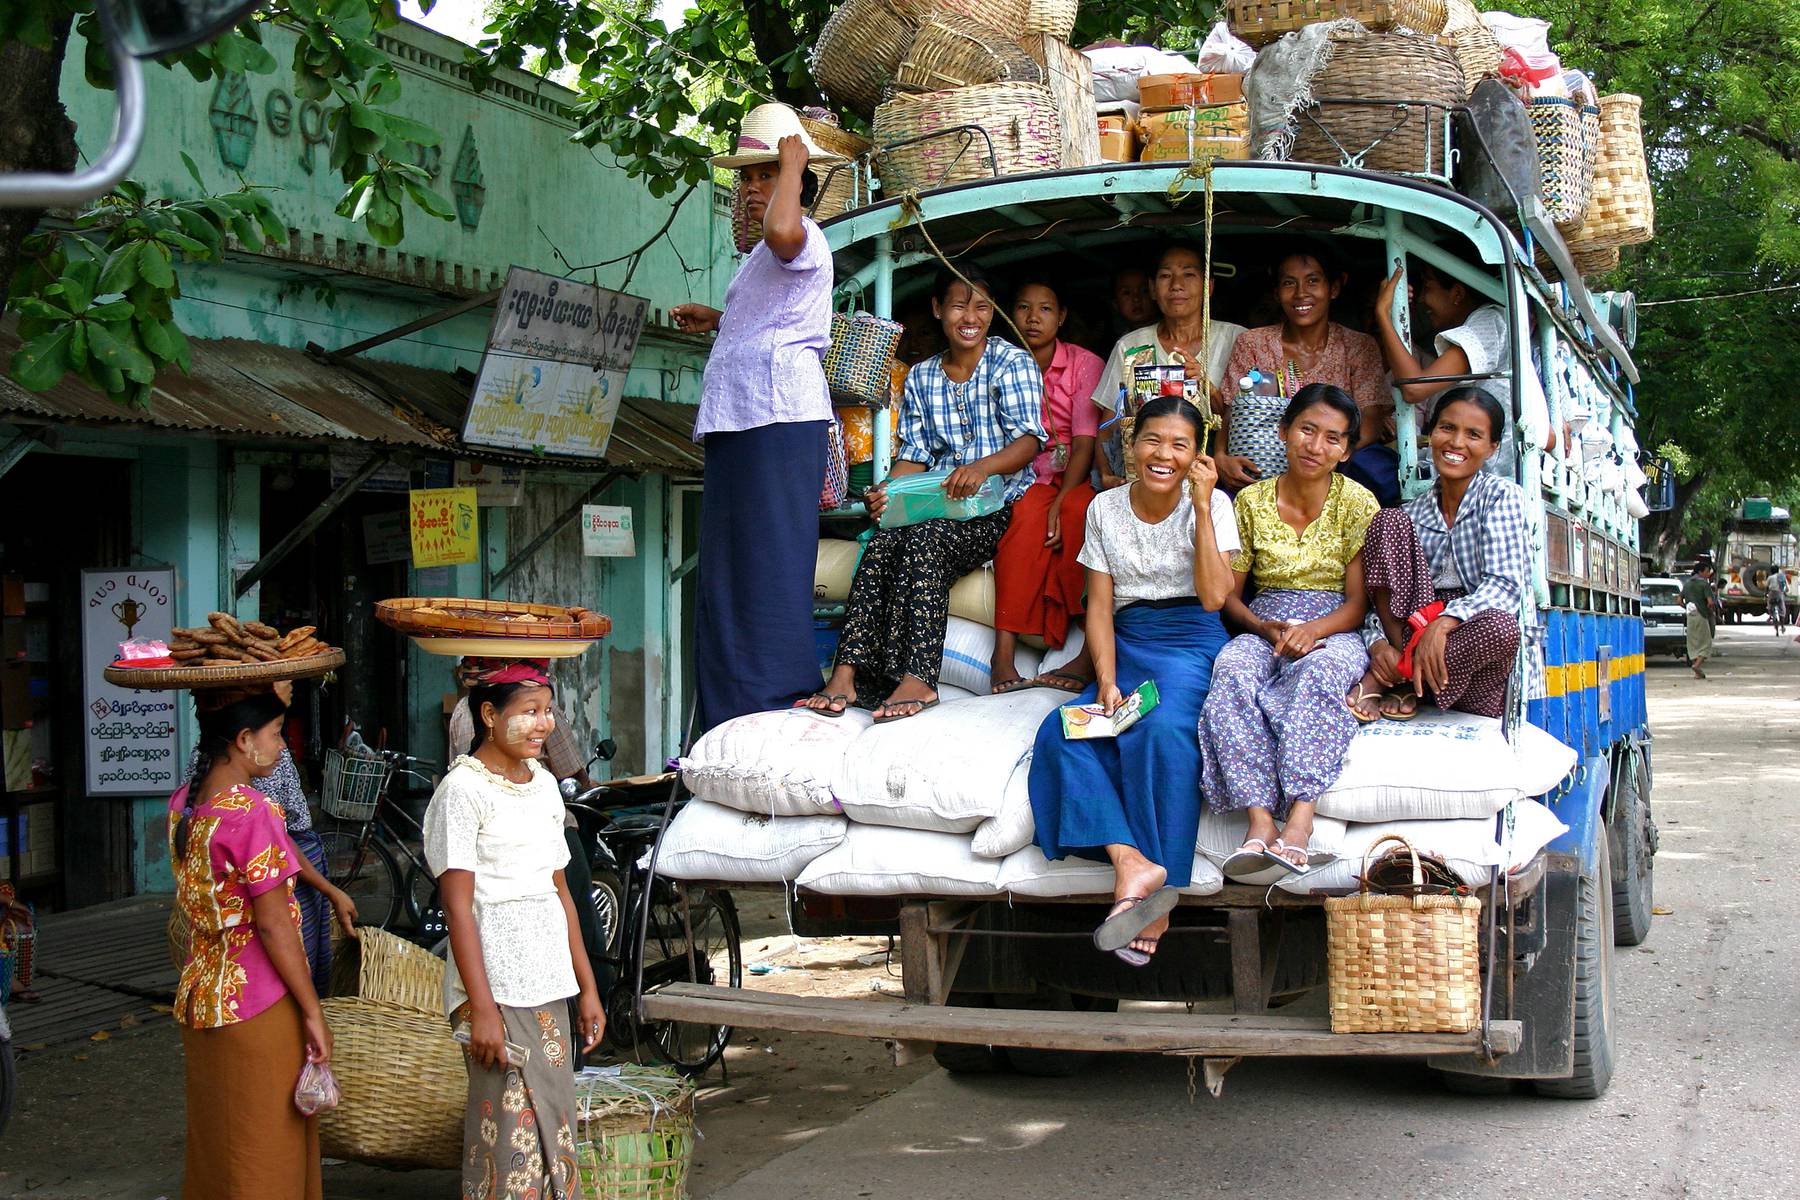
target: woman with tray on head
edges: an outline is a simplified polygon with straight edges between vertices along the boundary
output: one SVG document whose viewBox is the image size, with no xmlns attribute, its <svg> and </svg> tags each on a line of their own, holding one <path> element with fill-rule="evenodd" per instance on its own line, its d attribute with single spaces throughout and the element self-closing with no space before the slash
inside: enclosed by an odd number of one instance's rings
<svg viewBox="0 0 1800 1200">
<path fill-rule="evenodd" d="M 188 926 L 189 947 L 174 1002 L 174 1016 L 181 1025 L 185 1064 L 187 1133 L 183 1195 L 186 1200 L 231 1199 L 250 1195 L 315 1200 L 321 1193 L 317 1118 L 295 1108 L 295 1087 L 304 1063 L 329 1064 L 332 1045 L 302 942 L 302 924 L 294 893 L 304 862 L 289 838 L 281 806 L 254 785 L 275 770 L 283 754 L 281 731 L 287 704 L 267 686 L 249 690 L 218 688 L 194 693 L 199 716 L 199 756 L 194 774 L 169 800 L 170 860 L 176 883 L 176 903 Z"/>
<path fill-rule="evenodd" d="M 1423 693 L 1441 708 L 1500 718 L 1520 639 L 1520 607 L 1529 585 L 1531 555 L 1522 488 L 1484 468 L 1500 448 L 1505 427 L 1503 407 L 1488 391 L 1461 386 L 1440 396 L 1426 424 L 1435 476 L 1432 489 L 1399 509 L 1383 509 L 1370 524 L 1364 547 L 1364 578 L 1380 633 L 1370 636 L 1368 670 L 1347 699 L 1358 721 L 1413 718 Z"/>
<path fill-rule="evenodd" d="M 694 437 L 704 445 L 705 461 L 695 628 L 696 734 L 739 715 L 782 707 L 813 690 L 819 681 L 812 612 L 819 506 L 832 408 L 822 361 L 830 344 L 833 261 L 823 233 L 806 214 L 820 182 L 814 169 L 842 161 L 814 144 L 791 107 L 770 102 L 747 113 L 734 154 L 714 157 L 713 167 L 738 170 L 750 217 L 764 232 L 726 289 L 724 311 L 693 303 L 672 306 L 669 317 L 686 333 L 719 332 L 707 361 Z"/>
<path fill-rule="evenodd" d="M 1316 384 L 1304 387 L 1288 405 L 1279 423 L 1289 465 L 1286 472 L 1246 487 L 1234 500 L 1241 549 L 1231 560 L 1236 586 L 1224 609 L 1230 623 L 1245 630 L 1220 653 L 1199 724 L 1206 798 L 1214 813 L 1247 811 L 1248 829 L 1242 848 L 1223 864 L 1228 878 L 1304 871 L 1312 864 L 1308 850 L 1316 801 L 1336 780 L 1356 724 L 1342 699 L 1347 688 L 1362 675 L 1368 661 L 1359 631 L 1367 610 L 1363 563 L 1364 536 L 1379 506 L 1368 490 L 1334 470 L 1357 443 L 1361 412 L 1342 389 Z M 1248 584 L 1257 592 L 1246 601 Z"/>
<path fill-rule="evenodd" d="M 1115 867 L 1115 904 L 1095 936 L 1096 945 L 1136 967 L 1149 964 L 1181 887 L 1189 884 L 1200 817 L 1200 751 L 1194 735 L 1216 656 L 1227 640 L 1218 614 L 1233 586 L 1228 556 L 1239 547 L 1231 500 L 1216 488 L 1211 459 L 1202 453 L 1202 415 L 1181 397 L 1159 396 L 1146 403 L 1134 425 L 1132 449 L 1141 474 L 1135 483 L 1103 492 L 1089 507 L 1081 558 L 1088 576 L 1087 644 L 1091 647 L 1098 680 L 1074 701 L 1116 711 L 1127 691 L 1154 680 L 1161 700 L 1116 739 L 1067 739 L 1060 710 L 1051 713 L 1037 734 L 1028 782 L 1038 845 L 1048 859 L 1077 856 L 1110 860 Z"/>
<path fill-rule="evenodd" d="M 426 858 L 437 877 L 452 944 L 445 974 L 445 1007 L 453 1028 L 467 1039 L 468 1094 L 462 1163 L 464 1194 L 488 1196 L 503 1178 L 508 1196 L 531 1194 L 560 1200 L 577 1195 L 573 1063 L 578 1039 L 584 1051 L 597 1045 L 604 1027 L 603 1013 L 564 874 L 571 853 L 563 835 L 564 807 L 555 779 L 539 762 L 555 719 L 547 662 L 527 659 L 487 673 L 469 692 L 470 710 L 476 721 L 473 751 L 455 759 L 430 801 L 424 821 Z M 578 996 L 579 1030 L 569 1028 L 569 998 Z"/>
<path fill-rule="evenodd" d="M 936 518 L 878 531 L 869 542 L 853 579 L 835 667 L 825 686 L 801 703 L 824 716 L 839 717 L 852 702 L 875 709 L 875 722 L 910 718 L 936 705 L 950 590 L 960 577 L 992 560 L 1007 529 L 1014 504 L 1031 484 L 1029 466 L 1042 446 L 1043 376 L 1030 353 L 989 334 L 994 312 L 993 290 L 980 272 L 941 273 L 933 293 L 933 310 L 943 328 L 949 348 L 908 372 L 899 427 L 900 450 L 889 480 L 938 469 L 950 472 L 941 490 L 950 502 L 970 499 L 993 477 L 1003 482 L 1005 507 L 964 520 Z M 868 513 L 879 521 L 889 501 L 886 482 L 867 493 Z"/>
</svg>

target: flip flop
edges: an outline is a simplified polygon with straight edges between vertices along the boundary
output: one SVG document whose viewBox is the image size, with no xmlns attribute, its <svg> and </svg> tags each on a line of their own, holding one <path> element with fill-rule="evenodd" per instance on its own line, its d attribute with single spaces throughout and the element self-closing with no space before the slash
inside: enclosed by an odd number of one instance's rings
<svg viewBox="0 0 1800 1200">
<path fill-rule="evenodd" d="M 1354 698 L 1346 697 L 1346 705 L 1360 724 L 1369 724 L 1381 720 L 1380 702 L 1384 697 L 1382 693 L 1371 693 L 1359 684 L 1356 689 L 1357 693 Z M 1373 716 L 1366 716 L 1360 705 L 1371 698 L 1377 702 L 1377 710 Z"/>
<path fill-rule="evenodd" d="M 818 715 L 832 719 L 841 718 L 848 707 L 851 698 L 846 695 L 819 691 L 804 699 L 795 703 L 794 708 L 805 709 Z M 815 707 L 809 702 L 813 700 L 825 700 L 827 707 Z M 828 705 L 841 700 L 846 707 L 835 709 Z"/>
<path fill-rule="evenodd" d="M 1170 912 L 1179 900 L 1177 889 L 1165 886 L 1147 896 L 1128 896 L 1115 901 L 1114 907 L 1126 906 L 1110 915 L 1094 930 L 1093 943 L 1099 950 L 1116 952 L 1138 937 L 1147 926 Z"/>
<path fill-rule="evenodd" d="M 1093 682 L 1061 670 L 1038 675 L 1029 681 L 1029 686 L 1067 692 L 1073 694 L 1080 694 Z M 1051 682 L 1059 679 L 1064 682 Z"/>
<path fill-rule="evenodd" d="M 1113 951 L 1114 955 L 1129 966 L 1140 968 L 1149 965 L 1155 953 L 1156 948 L 1160 943 L 1160 938 L 1151 940 L 1152 949 L 1148 951 L 1141 951 L 1129 945 L 1120 948 Z"/>
<path fill-rule="evenodd" d="M 1304 874 L 1315 866 L 1312 853 L 1307 847 L 1289 844 L 1282 838 L 1278 837 L 1266 856 L 1266 860 L 1273 864 L 1278 864 L 1292 874 Z M 1290 852 L 1297 852 L 1304 861 L 1298 865 L 1286 854 Z M 1331 860 L 1321 854 L 1321 862 Z"/>
<path fill-rule="evenodd" d="M 1034 686 L 1034 681 L 1023 677 L 1018 677 L 1014 679 L 992 687 L 990 695 L 1002 695 Z"/>
<path fill-rule="evenodd" d="M 1266 856 L 1270 846 L 1262 838 L 1248 838 L 1238 850 L 1229 855 L 1220 865 L 1221 872 L 1227 877 L 1237 882 L 1261 882 L 1254 877 L 1267 868 Z"/>
<path fill-rule="evenodd" d="M 915 717 L 940 703 L 940 698 L 933 698 L 929 700 L 909 699 L 883 702 L 880 708 L 889 711 L 887 716 L 877 715 L 873 718 L 873 724 L 882 724 Z M 914 707 L 913 711 L 895 714 L 892 710 L 909 705 Z"/>
<path fill-rule="evenodd" d="M 1404 722 L 1412 720 L 1417 715 L 1420 699 L 1416 690 L 1407 689 L 1391 692 L 1384 699 L 1394 699 L 1403 704 L 1410 702 L 1411 707 L 1408 711 L 1389 713 L 1384 707 L 1381 715 L 1383 719 Z"/>
</svg>

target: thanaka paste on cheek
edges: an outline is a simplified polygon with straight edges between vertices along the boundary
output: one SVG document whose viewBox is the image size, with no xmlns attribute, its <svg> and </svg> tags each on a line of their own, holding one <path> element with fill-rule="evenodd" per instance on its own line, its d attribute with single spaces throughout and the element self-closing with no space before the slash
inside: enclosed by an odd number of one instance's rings
<svg viewBox="0 0 1800 1200">
<path fill-rule="evenodd" d="M 506 740 L 508 744 L 518 744 L 526 741 L 536 723 L 536 718 L 528 715 L 517 715 L 506 719 Z"/>
</svg>

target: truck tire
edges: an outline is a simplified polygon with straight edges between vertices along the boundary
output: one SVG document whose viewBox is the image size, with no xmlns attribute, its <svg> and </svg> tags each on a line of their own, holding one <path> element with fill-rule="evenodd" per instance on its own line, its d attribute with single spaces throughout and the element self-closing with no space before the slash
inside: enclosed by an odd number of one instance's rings
<svg viewBox="0 0 1800 1200">
<path fill-rule="evenodd" d="M 1614 944 L 1626 947 L 1637 946 L 1647 938 L 1652 923 L 1654 852 L 1652 827 L 1635 754 L 1625 757 L 1617 774 L 1612 818 L 1608 830 L 1611 863 Z"/>
<path fill-rule="evenodd" d="M 954 1075 L 973 1074 L 991 1074 L 1007 1066 L 1004 1052 L 991 1046 L 953 1043 L 936 1043 L 932 1052 L 934 1060 L 947 1072 Z M 951 1006 L 985 1008 L 994 1006 L 993 996 L 983 993 L 967 993 L 951 992 L 946 1003 Z"/>
<path fill-rule="evenodd" d="M 1612 966 L 1613 930 L 1611 860 L 1610 846 L 1600 846 L 1595 870 L 1578 879 L 1577 896 L 1573 1042 L 1574 1070 L 1569 1078 L 1535 1081 L 1536 1091 L 1544 1097 L 1594 1100 L 1606 1092 L 1613 1070 L 1613 1029 Z"/>
<path fill-rule="evenodd" d="M 1073 1076 L 1091 1063 L 1096 1056 L 1094 1052 L 1049 1050 L 1007 1047 L 1000 1051 L 1015 1071 L 1028 1076 L 1048 1078 L 1064 1078 Z M 1045 989 L 1034 997 L 997 997 L 1000 1007 L 1036 1010 L 1098 1012 L 1115 1012 L 1118 1005 L 1116 1000 L 1074 995 L 1055 989 Z"/>
</svg>

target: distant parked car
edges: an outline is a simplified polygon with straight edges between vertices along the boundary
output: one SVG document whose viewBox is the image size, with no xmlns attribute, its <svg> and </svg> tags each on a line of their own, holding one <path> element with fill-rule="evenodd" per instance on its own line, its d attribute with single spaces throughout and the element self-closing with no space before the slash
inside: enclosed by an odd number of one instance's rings
<svg viewBox="0 0 1800 1200">
<path fill-rule="evenodd" d="M 1669 578 L 1654 577 L 1641 579 L 1641 613 L 1644 626 L 1645 650 L 1647 655 L 1668 654 L 1686 661 L 1686 614 L 1679 581 Z"/>
</svg>

